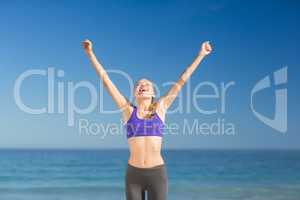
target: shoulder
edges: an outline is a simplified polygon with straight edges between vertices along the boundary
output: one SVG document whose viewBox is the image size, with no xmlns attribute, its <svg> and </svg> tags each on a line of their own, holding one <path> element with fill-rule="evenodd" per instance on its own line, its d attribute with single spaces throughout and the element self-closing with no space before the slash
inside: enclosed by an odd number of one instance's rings
<svg viewBox="0 0 300 200">
<path fill-rule="evenodd" d="M 136 106 L 132 105 L 133 104 L 129 104 L 123 109 L 122 110 L 122 120 L 124 124 L 126 124 L 128 120 L 129 120 L 131 116 L 134 111 L 135 109 L 136 111 Z"/>
</svg>

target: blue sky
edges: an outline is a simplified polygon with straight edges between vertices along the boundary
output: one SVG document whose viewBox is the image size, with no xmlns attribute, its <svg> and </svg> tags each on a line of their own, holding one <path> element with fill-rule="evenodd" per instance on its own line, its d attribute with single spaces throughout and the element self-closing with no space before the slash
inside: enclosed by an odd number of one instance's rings
<svg viewBox="0 0 300 200">
<path fill-rule="evenodd" d="M 96 110 L 86 115 L 76 115 L 74 127 L 67 126 L 67 113 L 32 115 L 24 112 L 16 105 L 13 93 L 16 78 L 25 71 L 31 69 L 46 70 L 51 67 L 65 71 L 64 77 L 57 80 L 67 85 L 68 80 L 73 82 L 88 81 L 99 89 L 101 85 L 80 46 L 81 41 L 87 38 L 93 41 L 95 53 L 107 69 L 121 70 L 127 73 L 135 80 L 145 77 L 156 83 L 164 93 L 168 89 L 161 85 L 168 81 L 175 81 L 188 64 L 190 64 L 197 53 L 203 41 L 209 40 L 213 46 L 213 53 L 205 59 L 190 80 L 192 91 L 200 82 L 207 81 L 216 84 L 220 89 L 220 83 L 234 81 L 235 85 L 229 89 L 226 98 L 226 113 L 220 113 L 220 101 L 213 99 L 205 100 L 198 102 L 206 109 L 218 108 L 217 114 L 205 115 L 193 109 L 191 113 L 176 113 L 167 115 L 167 123 L 182 123 L 183 119 L 190 121 L 197 120 L 201 123 L 213 123 L 222 118 L 228 123 L 234 124 L 235 134 L 230 136 L 212 135 L 165 135 L 164 148 L 300 148 L 299 122 L 299 67 L 300 23 L 299 2 L 294 1 L 122 1 L 0 1 L 1 42 L 0 55 L 1 85 L 0 148 L 125 148 L 127 144 L 125 135 L 110 135 L 102 139 L 98 136 L 81 136 L 78 127 L 78 120 L 86 118 L 90 122 L 105 124 L 119 122 L 120 114 L 102 114 Z M 255 117 L 250 108 L 250 93 L 253 86 L 261 79 L 288 65 L 288 130 L 284 135 L 264 124 Z M 47 80 L 43 77 L 30 77 L 22 86 L 21 94 L 23 102 L 34 107 L 41 107 L 47 105 Z M 274 114 L 274 92 L 276 88 L 272 87 L 258 95 L 254 105 L 258 111 L 271 118 Z M 75 96 L 76 104 L 82 107 L 87 106 L 90 100 L 89 93 L 82 88 Z M 125 80 L 113 74 L 111 78 L 125 96 L 130 92 Z M 103 96 L 105 108 L 116 108 L 106 91 Z M 188 99 L 183 99 L 184 106 L 188 104 Z M 182 92 L 183 96 L 188 90 L 186 86 Z M 211 93 L 208 88 L 201 93 Z M 177 100 L 173 106 L 179 105 Z"/>
</svg>

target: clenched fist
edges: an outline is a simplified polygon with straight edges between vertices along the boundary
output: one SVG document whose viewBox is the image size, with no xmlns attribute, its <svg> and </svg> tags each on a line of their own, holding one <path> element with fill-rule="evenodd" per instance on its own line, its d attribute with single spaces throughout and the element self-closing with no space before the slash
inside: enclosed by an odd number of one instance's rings
<svg viewBox="0 0 300 200">
<path fill-rule="evenodd" d="M 210 46 L 209 41 L 207 41 L 203 43 L 201 47 L 201 49 L 199 53 L 200 55 L 205 56 L 211 53 L 212 49 L 211 44 Z"/>
<path fill-rule="evenodd" d="M 86 39 L 86 40 L 82 42 L 82 45 L 85 51 L 87 52 L 92 51 L 92 42 L 90 40 Z"/>
</svg>

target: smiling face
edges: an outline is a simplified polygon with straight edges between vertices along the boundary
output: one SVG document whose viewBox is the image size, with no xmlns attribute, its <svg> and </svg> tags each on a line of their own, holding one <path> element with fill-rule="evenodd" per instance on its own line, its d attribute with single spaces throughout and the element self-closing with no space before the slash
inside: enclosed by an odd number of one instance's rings
<svg viewBox="0 0 300 200">
<path fill-rule="evenodd" d="M 140 79 L 136 84 L 134 90 L 134 95 L 136 100 L 139 99 L 139 100 L 144 99 L 152 99 L 155 95 L 153 86 L 152 82 L 146 79 Z"/>
</svg>

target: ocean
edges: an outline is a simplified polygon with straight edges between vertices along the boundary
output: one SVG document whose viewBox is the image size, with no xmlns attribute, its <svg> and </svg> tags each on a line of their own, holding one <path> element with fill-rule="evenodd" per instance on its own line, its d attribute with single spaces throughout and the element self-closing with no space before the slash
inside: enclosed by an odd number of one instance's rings
<svg viewBox="0 0 300 200">
<path fill-rule="evenodd" d="M 164 150 L 162 154 L 166 163 L 169 184 L 168 199 L 173 200 L 300 200 L 300 151 L 296 150 Z M 110 150 L 19 150 L 7 149 L 0 151 L 0 200 L 108 200 L 120 200 L 125 199 L 124 186 L 125 169 L 127 164 L 128 149 Z"/>
</svg>

